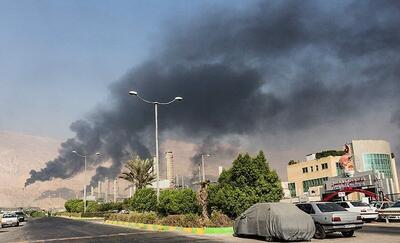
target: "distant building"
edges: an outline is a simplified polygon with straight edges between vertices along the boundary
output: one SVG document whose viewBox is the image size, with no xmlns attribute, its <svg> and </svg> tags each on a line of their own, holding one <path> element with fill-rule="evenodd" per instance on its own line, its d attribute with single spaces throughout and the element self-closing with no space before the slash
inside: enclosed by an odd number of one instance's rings
<svg viewBox="0 0 400 243">
<path fill-rule="evenodd" d="M 342 187 L 350 186 L 368 188 L 373 188 L 370 190 L 380 190 L 387 194 L 391 194 L 400 193 L 399 183 L 397 173 L 395 159 L 392 153 L 388 142 L 380 140 L 353 140 L 350 144 L 352 152 L 354 165 L 356 173 L 354 180 L 355 184 L 347 184 L 353 183 L 351 179 L 345 180 L 342 178 L 350 178 L 344 176 L 344 172 L 339 163 L 340 156 L 333 156 L 328 153 L 321 153 L 307 155 L 306 161 L 297 163 L 291 163 L 287 166 L 288 184 L 288 188 L 292 197 L 300 197 L 305 195 L 312 196 L 322 195 L 326 191 L 333 190 L 333 185 L 337 186 L 342 183 Z M 333 151 L 332 155 L 339 155 Z"/>
</svg>

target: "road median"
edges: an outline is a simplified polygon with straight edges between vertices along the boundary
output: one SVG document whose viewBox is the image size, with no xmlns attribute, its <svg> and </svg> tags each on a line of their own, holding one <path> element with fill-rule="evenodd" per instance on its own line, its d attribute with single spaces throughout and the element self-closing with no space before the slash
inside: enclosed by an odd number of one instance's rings
<svg viewBox="0 0 400 243">
<path fill-rule="evenodd" d="M 105 224 L 115 225 L 120 226 L 132 228 L 149 230 L 156 231 L 174 231 L 186 233 L 202 235 L 213 234 L 233 234 L 233 228 L 231 227 L 203 227 L 199 228 L 191 227 L 187 228 L 185 227 L 169 226 L 153 224 L 134 223 L 130 222 L 120 221 L 107 220 L 106 219 Z"/>
</svg>

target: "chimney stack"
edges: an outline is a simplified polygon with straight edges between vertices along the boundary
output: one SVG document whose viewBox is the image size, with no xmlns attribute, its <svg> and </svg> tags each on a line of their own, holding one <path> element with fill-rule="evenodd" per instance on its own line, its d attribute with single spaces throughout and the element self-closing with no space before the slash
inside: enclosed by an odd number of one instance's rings
<svg viewBox="0 0 400 243">
<path fill-rule="evenodd" d="M 105 185 L 106 183 L 105 188 L 105 201 L 107 204 L 108 200 L 108 196 L 109 186 L 108 179 L 109 178 L 105 177 Z"/>
<path fill-rule="evenodd" d="M 221 166 L 219 166 L 218 169 L 218 176 L 220 176 L 223 171 L 223 167 Z"/>
<path fill-rule="evenodd" d="M 102 182 L 98 181 L 98 186 L 97 190 L 98 188 L 98 193 L 97 197 L 98 199 L 101 198 L 101 183 Z"/>
<path fill-rule="evenodd" d="M 165 154 L 166 159 L 167 171 L 167 178 L 165 179 L 169 180 L 170 184 L 170 188 L 171 187 L 173 186 L 174 174 L 174 167 L 173 156 L 173 152 L 171 151 L 167 151 Z"/>
<path fill-rule="evenodd" d="M 114 197 L 113 199 L 114 203 L 117 202 L 117 179 L 114 179 L 113 191 Z"/>
</svg>

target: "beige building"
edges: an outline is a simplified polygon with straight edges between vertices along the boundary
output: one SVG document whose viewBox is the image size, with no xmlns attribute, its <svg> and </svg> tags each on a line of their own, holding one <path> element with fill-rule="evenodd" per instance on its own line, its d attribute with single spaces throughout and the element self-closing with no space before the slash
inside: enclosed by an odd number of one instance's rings
<svg viewBox="0 0 400 243">
<path fill-rule="evenodd" d="M 292 163 L 287 166 L 288 183 L 288 187 L 291 192 L 291 196 L 318 195 L 324 184 L 324 183 L 328 178 L 338 176 L 343 174 L 343 170 L 339 165 L 340 156 L 328 156 L 320 159 L 316 159 L 316 154 L 311 154 L 306 156 L 306 161 L 302 162 L 296 162 Z M 388 184 L 387 186 L 391 192 L 400 193 L 400 189 L 396 167 L 395 159 L 392 153 L 388 142 L 381 140 L 353 140 L 350 145 L 353 154 L 353 158 L 356 171 L 361 172 L 374 171 L 383 173 L 388 180 Z"/>
<path fill-rule="evenodd" d="M 309 155 L 311 156 L 307 156 L 308 161 L 295 163 L 287 166 L 288 183 L 288 187 L 291 192 L 291 197 L 297 196 L 301 196 L 307 193 L 311 195 L 313 194 L 317 194 L 316 190 L 319 190 L 323 185 L 324 181 L 326 181 L 329 177 L 333 177 L 337 176 L 341 169 L 338 165 L 338 163 L 340 156 L 330 156 L 318 159 L 315 159 L 315 156 Z"/>
</svg>

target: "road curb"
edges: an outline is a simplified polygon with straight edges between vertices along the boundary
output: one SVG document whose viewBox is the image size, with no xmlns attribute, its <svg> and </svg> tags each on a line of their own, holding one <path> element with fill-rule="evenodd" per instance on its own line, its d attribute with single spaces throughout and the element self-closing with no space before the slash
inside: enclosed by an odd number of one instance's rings
<svg viewBox="0 0 400 243">
<path fill-rule="evenodd" d="M 83 221 L 88 220 L 86 221 L 95 220 L 104 220 L 104 218 L 98 217 L 83 217 L 67 216 L 54 216 L 57 217 L 69 219 L 80 220 L 85 220 Z"/>
<path fill-rule="evenodd" d="M 192 228 L 178 227 L 174 226 L 170 226 L 151 224 L 134 223 L 130 222 L 118 221 L 106 220 L 105 223 L 106 224 L 121 226 L 133 228 L 149 230 L 156 231 L 176 231 L 186 233 L 202 235 L 213 234 L 233 234 L 233 228 L 231 227 L 212 227 Z"/>
</svg>

